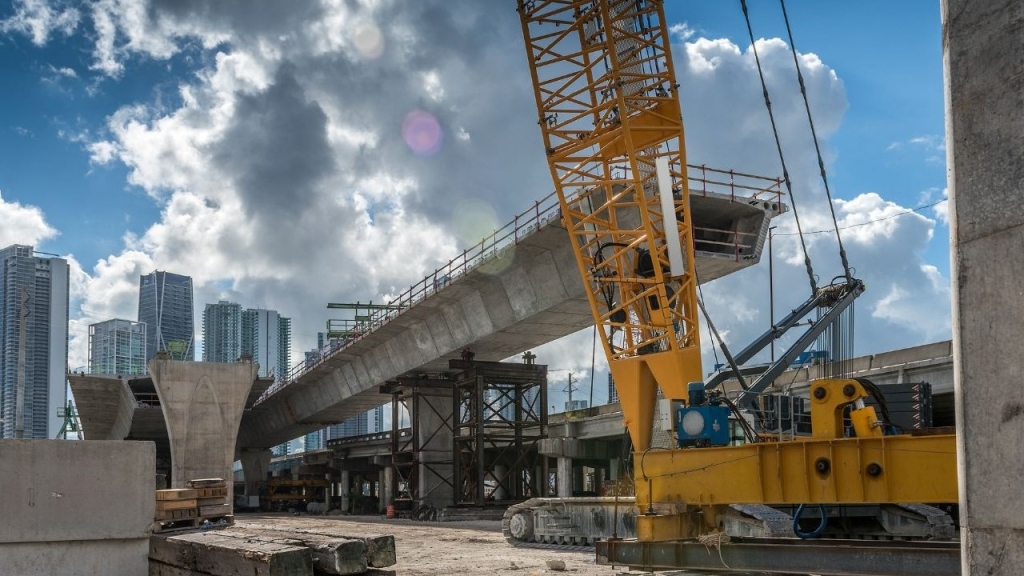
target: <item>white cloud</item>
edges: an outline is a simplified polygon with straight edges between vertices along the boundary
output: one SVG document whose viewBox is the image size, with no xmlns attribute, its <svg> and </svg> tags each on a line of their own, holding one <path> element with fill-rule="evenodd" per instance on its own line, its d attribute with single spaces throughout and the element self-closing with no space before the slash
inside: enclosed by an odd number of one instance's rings
<svg viewBox="0 0 1024 576">
<path fill-rule="evenodd" d="M 0 32 L 5 34 L 18 33 L 28 36 L 33 43 L 38 46 L 44 46 L 54 32 L 67 36 L 74 32 L 78 24 L 80 15 L 77 9 L 70 7 L 64 8 L 65 2 L 54 2 L 52 6 L 47 0 L 14 0 L 14 14 L 5 20 L 0 20 Z"/>
<path fill-rule="evenodd" d="M 126 166 L 129 180 L 162 205 L 161 218 L 136 236 L 126 236 L 124 250 L 99 262 L 82 282 L 82 318 L 134 317 L 138 276 L 158 268 L 194 276 L 197 308 L 221 298 L 271 308 L 293 318 L 294 352 L 310 348 L 326 317 L 325 302 L 367 300 L 396 295 L 476 241 L 459 234 L 467 214 L 496 228 L 552 189 L 535 121 L 534 101 L 515 12 L 472 0 L 445 3 L 347 2 L 341 0 L 196 2 L 99 0 L 92 5 L 93 68 L 110 76 L 131 74 L 132 58 L 165 60 L 192 46 L 203 47 L 194 76 L 179 79 L 179 105 L 145 102 L 122 106 L 85 144 L 95 164 Z M 857 332 L 862 353 L 911 345 L 948 333 L 948 283 L 922 259 L 936 222 L 920 214 L 895 216 L 908 209 L 867 190 L 835 202 L 851 262 L 868 284 Z M 751 49 L 724 39 L 698 38 L 687 25 L 676 25 L 673 37 L 693 40 L 674 48 L 687 128 L 689 162 L 769 175 L 781 173 Z M 832 227 L 787 44 L 777 38 L 756 42 L 806 231 Z M 768 326 L 767 269 L 762 265 L 704 287 L 707 304 L 723 336 L 736 349 Z M 830 144 L 848 106 L 842 79 L 813 53 L 798 56 L 827 165 L 836 155 Z M 791 214 L 780 220 L 775 245 L 776 310 L 788 310 L 807 295 L 808 287 Z M 587 330 L 535 351 L 551 367 L 578 370 L 589 382 L 591 333 Z M 402 134 L 403 120 L 416 110 L 430 115 L 441 139 L 427 143 L 432 154 L 417 154 Z M 822 283 L 839 273 L 833 236 L 821 233 L 807 238 Z M 710 336 L 704 333 L 705 358 L 710 366 Z"/>
<path fill-rule="evenodd" d="M 38 207 L 5 201 L 0 192 L 0 248 L 15 244 L 19 244 L 35 246 L 58 235 L 57 231 L 47 223 L 44 215 Z"/>
</svg>

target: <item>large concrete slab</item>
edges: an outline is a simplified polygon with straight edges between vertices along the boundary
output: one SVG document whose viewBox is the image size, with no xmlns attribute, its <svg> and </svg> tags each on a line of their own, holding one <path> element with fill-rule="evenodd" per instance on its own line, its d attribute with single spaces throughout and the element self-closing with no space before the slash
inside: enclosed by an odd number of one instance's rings
<svg viewBox="0 0 1024 576">
<path fill-rule="evenodd" d="M 138 576 L 146 573 L 149 531 L 154 515 L 154 483 L 155 450 L 151 443 L 118 441 L 5 440 L 0 440 L 0 572 L 22 576 L 72 576 L 101 574 L 119 576 Z"/>
<path fill-rule="evenodd" d="M 1024 52 L 1024 5 L 1018 0 L 991 0 L 984 2 L 942 0 L 942 7 L 946 105 L 946 133 L 952 269 L 953 336 L 956 400 L 963 574 L 994 576 L 1019 574 L 1024 563 L 1024 502 L 1021 498 L 1020 480 L 1024 475 L 1024 387 L 1020 386 L 1024 373 L 1020 342 L 1024 339 L 1024 210 L 1020 201 L 1024 198 Z"/>
</svg>

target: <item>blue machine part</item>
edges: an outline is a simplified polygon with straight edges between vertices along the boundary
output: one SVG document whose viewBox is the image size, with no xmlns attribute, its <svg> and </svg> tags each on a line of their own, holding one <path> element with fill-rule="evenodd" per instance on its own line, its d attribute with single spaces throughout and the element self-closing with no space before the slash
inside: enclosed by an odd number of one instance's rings
<svg viewBox="0 0 1024 576">
<path fill-rule="evenodd" d="M 677 442 L 680 447 L 705 446 L 724 446 L 730 443 L 730 435 L 728 418 L 731 413 L 729 407 L 716 405 L 693 406 L 677 409 L 675 422 L 677 434 Z"/>
</svg>

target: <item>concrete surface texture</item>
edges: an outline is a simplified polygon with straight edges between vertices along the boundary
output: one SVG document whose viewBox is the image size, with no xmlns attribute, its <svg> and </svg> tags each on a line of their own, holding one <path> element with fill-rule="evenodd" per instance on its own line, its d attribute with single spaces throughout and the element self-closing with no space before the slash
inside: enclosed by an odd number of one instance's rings
<svg viewBox="0 0 1024 576">
<path fill-rule="evenodd" d="M 170 479 L 172 488 L 185 488 L 187 480 L 202 478 L 222 478 L 228 480 L 229 502 L 233 502 L 232 466 L 236 455 L 235 447 L 238 428 L 250 389 L 257 376 L 258 366 L 251 362 L 223 363 L 173 361 L 165 358 L 156 358 L 148 364 L 159 397 L 170 440 L 172 466 Z"/>
<path fill-rule="evenodd" d="M 1024 360 L 1021 345 L 1024 322 L 1024 167 L 1024 39 L 1024 5 L 1018 0 L 990 0 L 986 2 L 943 0 L 942 7 L 946 102 L 946 131 L 950 227 L 952 238 L 952 295 L 960 498 L 960 511 L 963 575 L 1019 575 L 1024 564 L 1024 503 L 1019 479 L 1024 478 L 1024 387 Z"/>
<path fill-rule="evenodd" d="M 386 402 L 376 389 L 380 384 L 408 372 L 447 372 L 449 359 L 459 359 L 462 348 L 471 347 L 478 360 L 499 361 L 594 324 L 579 271 L 566 230 L 554 219 L 451 281 L 388 322 L 263 401 L 244 417 L 239 439 L 240 447 L 270 447 L 323 427 L 325 423 L 341 421 Z M 773 212 L 768 213 L 750 203 L 720 194 L 693 195 L 700 208 L 694 211 L 696 226 L 730 230 L 747 226 L 755 213 L 760 227 L 752 254 L 739 258 L 732 254 L 695 250 L 696 268 L 703 283 L 757 263 Z"/>
<path fill-rule="evenodd" d="M 128 436 L 132 423 L 136 403 L 128 384 L 122 377 L 111 375 L 76 375 L 69 375 L 69 383 L 76 402 L 76 407 L 81 418 L 84 437 L 91 440 L 121 440 Z"/>
<path fill-rule="evenodd" d="M 146 574 L 149 532 L 154 516 L 153 470 L 155 466 L 155 449 L 151 443 L 120 441 L 0 440 L 0 485 L 3 491 L 0 507 L 0 573 L 20 576 L 87 575 L 137 576 Z"/>
</svg>

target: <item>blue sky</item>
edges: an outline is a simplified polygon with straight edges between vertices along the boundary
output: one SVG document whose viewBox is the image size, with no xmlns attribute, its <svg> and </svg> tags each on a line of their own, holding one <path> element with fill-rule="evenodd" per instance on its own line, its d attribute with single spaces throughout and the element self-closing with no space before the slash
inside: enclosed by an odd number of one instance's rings
<svg viewBox="0 0 1024 576">
<path fill-rule="evenodd" d="M 513 1 L 446 3 L 383 2 L 373 9 L 329 8 L 317 1 L 197 3 L 17 0 L 0 4 L 0 68 L 6 89 L 0 120 L 0 241 L 35 242 L 39 250 L 72 256 L 79 266 L 72 309 L 72 357 L 81 361 L 84 324 L 113 317 L 133 318 L 138 274 L 160 268 L 194 276 L 198 307 L 222 298 L 276 309 L 294 320 L 294 361 L 324 326 L 326 301 L 380 300 L 405 288 L 551 189 L 535 129 L 530 92 Z M 933 0 L 788 1 L 787 5 L 798 49 L 821 60 L 806 71 L 833 194 L 846 203 L 840 213 L 848 224 L 887 219 L 850 230 L 857 269 L 876 272 L 858 324 L 866 353 L 948 337 L 948 316 L 926 310 L 948 298 L 948 228 L 933 208 L 906 217 L 895 214 L 942 199 L 946 176 L 939 2 Z M 746 27 L 737 1 L 668 1 L 668 21 L 690 32 L 676 36 L 691 159 L 705 155 L 721 167 L 780 173 L 766 135 L 731 144 L 727 131 L 766 119 L 759 87 L 751 81 Z M 765 275 L 763 266 L 739 281 L 719 285 L 708 302 L 735 344 L 764 327 L 764 296 L 742 288 Z M 443 147 L 420 155 L 399 138 L 400 126 L 411 110 L 427 110 L 445 133 Z M 773 102 L 778 109 L 801 112 L 790 56 L 779 50 L 766 54 L 775 65 Z M 773 0 L 749 0 L 755 38 L 786 38 L 778 3 Z M 801 174 L 816 176 L 803 117 L 792 113 L 787 156 Z M 552 366 L 590 370 L 589 333 L 551 347 Z M 479 228 L 460 231 L 456 207 L 483 204 L 489 216 Z M 717 53 L 724 64 L 701 76 L 690 63 Z M 783 241 L 779 274 L 800 279 Z M 804 177 L 797 184 L 811 195 L 817 180 Z M 819 196 L 808 195 L 811 210 L 823 214 Z M 932 281 L 926 295 L 914 292 Z"/>
</svg>

